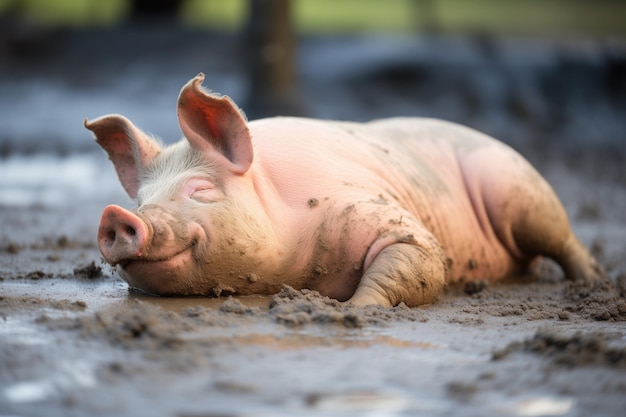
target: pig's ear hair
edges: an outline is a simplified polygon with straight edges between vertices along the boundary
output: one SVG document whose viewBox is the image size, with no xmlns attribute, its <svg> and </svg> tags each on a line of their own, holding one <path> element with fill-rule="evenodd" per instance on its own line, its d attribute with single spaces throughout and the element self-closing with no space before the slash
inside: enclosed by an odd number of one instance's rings
<svg viewBox="0 0 626 417">
<path fill-rule="evenodd" d="M 118 115 L 107 115 L 91 121 L 85 119 L 84 126 L 93 132 L 97 143 L 106 151 L 116 170 L 121 183 L 128 194 L 132 199 L 136 198 L 139 187 L 139 176 L 141 172 L 161 151 L 161 146 L 153 139 L 136 127 L 125 117 Z"/>
<path fill-rule="evenodd" d="M 204 90 L 201 84 L 204 79 L 204 74 L 200 74 L 188 82 L 181 90 L 178 101 L 178 116 L 181 129 L 184 135 L 194 148 L 208 152 L 219 161 L 221 160 L 232 173 L 241 174 L 247 172 L 253 160 L 253 148 L 250 134 L 245 117 L 229 97 L 214 95 Z"/>
</svg>

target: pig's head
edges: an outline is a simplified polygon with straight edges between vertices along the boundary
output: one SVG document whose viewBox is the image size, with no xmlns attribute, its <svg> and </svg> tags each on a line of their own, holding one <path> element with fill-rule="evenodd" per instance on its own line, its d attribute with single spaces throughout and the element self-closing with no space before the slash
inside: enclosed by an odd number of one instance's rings
<svg viewBox="0 0 626 417">
<path fill-rule="evenodd" d="M 203 90 L 201 86 L 204 77 L 201 73 L 182 88 L 178 102 L 178 119 L 185 138 L 172 146 L 164 147 L 136 127 L 127 119 L 118 115 L 111 115 L 85 122 L 85 127 L 94 133 L 98 144 L 107 152 L 127 193 L 138 202 L 138 207 L 131 211 L 112 204 L 104 209 L 98 233 L 99 248 L 106 262 L 117 267 L 121 276 L 132 286 L 153 294 L 168 295 L 217 294 L 225 290 L 239 291 L 235 282 L 245 281 L 250 285 L 255 284 L 250 274 L 263 267 L 264 248 L 273 246 L 266 241 L 274 234 L 264 225 L 268 224 L 250 172 L 253 160 L 253 146 L 244 116 L 228 97 L 220 97 Z"/>
</svg>

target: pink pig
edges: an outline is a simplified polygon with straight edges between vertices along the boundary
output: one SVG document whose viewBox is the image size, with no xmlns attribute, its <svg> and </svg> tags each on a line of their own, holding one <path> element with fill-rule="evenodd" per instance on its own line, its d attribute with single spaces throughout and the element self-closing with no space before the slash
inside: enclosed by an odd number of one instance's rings
<svg viewBox="0 0 626 417">
<path fill-rule="evenodd" d="M 151 294 L 178 295 L 273 294 L 286 284 L 298 289 L 309 288 L 336 299 L 359 305 L 393 306 L 403 302 L 410 306 L 433 302 L 447 282 L 498 279 L 518 272 L 541 254 L 558 262 L 570 280 L 596 280 L 604 275 L 601 267 L 573 234 L 566 213 L 550 186 L 521 156 L 507 146 L 474 130 L 439 120 L 412 118 L 394 118 L 362 124 L 297 118 L 271 118 L 248 122 L 232 100 L 203 90 L 201 73 L 182 88 L 178 101 L 178 119 L 185 139 L 165 148 L 120 115 L 105 116 L 85 124 L 109 156 L 127 193 L 139 203 L 132 212 L 114 205 L 105 208 L 98 231 L 98 243 L 103 256 L 130 285 Z"/>
</svg>

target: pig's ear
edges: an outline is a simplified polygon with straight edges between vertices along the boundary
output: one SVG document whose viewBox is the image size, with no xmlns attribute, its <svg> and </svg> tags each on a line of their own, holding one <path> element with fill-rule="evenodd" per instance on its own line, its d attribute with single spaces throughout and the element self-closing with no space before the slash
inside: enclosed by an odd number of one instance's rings
<svg viewBox="0 0 626 417">
<path fill-rule="evenodd" d="M 205 75 L 201 73 L 190 81 L 182 88 L 178 101 L 178 116 L 181 129 L 184 135 L 193 147 L 209 153 L 218 160 L 222 161 L 233 173 L 240 174 L 247 172 L 253 160 L 253 149 L 249 130 L 245 118 L 237 107 L 229 97 L 213 95 L 204 90 L 201 85 Z"/>
<path fill-rule="evenodd" d="M 128 194 L 132 199 L 136 198 L 139 187 L 139 174 L 161 151 L 161 147 L 158 143 L 132 124 L 129 120 L 119 115 L 107 115 L 91 121 L 85 120 L 83 125 L 94 133 L 96 141 L 108 154 L 114 165 L 121 183 Z"/>
</svg>

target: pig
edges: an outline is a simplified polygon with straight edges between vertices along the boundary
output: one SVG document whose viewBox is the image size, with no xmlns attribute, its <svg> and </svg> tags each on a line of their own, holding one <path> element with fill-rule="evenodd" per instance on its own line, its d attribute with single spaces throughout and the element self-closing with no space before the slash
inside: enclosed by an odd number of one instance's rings
<svg viewBox="0 0 626 417">
<path fill-rule="evenodd" d="M 388 307 L 404 303 L 410 307 L 434 302 L 447 283 L 499 279 L 522 272 L 540 255 L 556 260 L 569 280 L 597 282 L 604 276 L 602 268 L 571 230 L 567 214 L 552 188 L 528 162 L 509 146 L 467 127 L 440 120 L 420 118 L 392 118 L 360 123 L 277 116 L 250 122 L 231 99 L 203 89 L 204 74 L 199 74 L 182 88 L 177 103 L 178 121 L 184 137 L 177 143 L 165 147 L 120 115 L 108 115 L 83 123 L 111 159 L 123 188 L 139 205 L 131 211 L 113 204 L 104 209 L 96 238 L 103 257 L 131 286 L 157 296 L 202 296 L 274 294 L 286 284 L 296 289 L 312 289 L 323 295 L 358 306 L 377 305 Z"/>
</svg>

